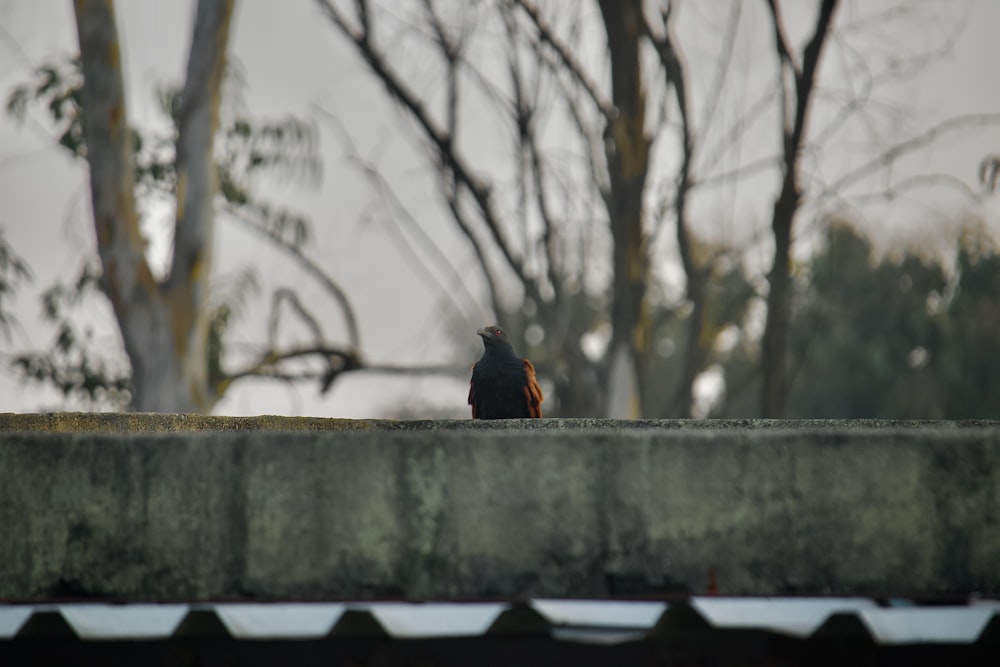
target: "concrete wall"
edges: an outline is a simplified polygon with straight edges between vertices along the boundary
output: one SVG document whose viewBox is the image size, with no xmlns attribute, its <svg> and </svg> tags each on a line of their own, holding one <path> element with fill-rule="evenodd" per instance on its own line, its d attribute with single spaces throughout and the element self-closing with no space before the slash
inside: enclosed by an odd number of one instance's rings
<svg viewBox="0 0 1000 667">
<path fill-rule="evenodd" d="M 713 568 L 722 593 L 763 595 L 788 593 L 943 596 L 1000 593 L 1000 427 L 987 423 L 886 424 L 870 422 L 632 422 L 545 420 L 530 423 L 266 421 L 168 416 L 80 416 L 0 415 L 0 600 L 97 596 L 135 600 L 250 598 L 266 599 L 483 598 L 518 596 L 593 596 L 704 592 Z"/>
</svg>

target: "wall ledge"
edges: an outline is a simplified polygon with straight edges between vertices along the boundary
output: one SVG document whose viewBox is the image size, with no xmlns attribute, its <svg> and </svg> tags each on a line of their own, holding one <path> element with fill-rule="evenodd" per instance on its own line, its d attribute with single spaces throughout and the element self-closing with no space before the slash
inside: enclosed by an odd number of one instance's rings
<svg viewBox="0 0 1000 667">
<path fill-rule="evenodd" d="M 909 422 L 817 420 L 676 421 L 534 420 L 500 422 L 344 420 L 260 416 L 247 418 L 135 414 L 6 414 L 0 415 L 0 600 L 432 600 L 523 599 L 534 597 L 665 597 L 703 594 L 711 588 L 730 595 L 814 595 L 937 598 L 1000 595 L 1000 422 Z"/>
</svg>

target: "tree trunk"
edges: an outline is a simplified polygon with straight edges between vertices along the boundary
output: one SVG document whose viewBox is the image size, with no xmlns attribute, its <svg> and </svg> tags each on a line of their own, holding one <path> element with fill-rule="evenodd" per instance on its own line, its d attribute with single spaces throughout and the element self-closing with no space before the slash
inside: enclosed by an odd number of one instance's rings
<svg viewBox="0 0 1000 667">
<path fill-rule="evenodd" d="M 705 336 L 705 286 L 708 274 L 695 257 L 693 235 L 690 228 L 687 203 L 691 188 L 695 141 L 691 110 L 688 100 L 687 76 L 678 42 L 674 35 L 673 12 L 664 11 L 662 33 L 658 34 L 650 24 L 646 24 L 645 32 L 656 49 L 665 74 L 668 86 L 672 89 L 678 109 L 681 133 L 681 162 L 673 204 L 676 216 L 676 241 L 686 280 L 686 296 L 692 307 L 688 321 L 685 354 L 677 391 L 669 406 L 656 406 L 657 412 L 685 417 L 692 416 L 694 399 L 693 390 L 694 382 L 704 365 L 707 355 Z"/>
<path fill-rule="evenodd" d="M 705 303 L 704 299 L 705 273 L 694 266 L 686 272 L 687 282 L 686 293 L 692 307 L 687 324 L 687 337 L 677 402 L 671 413 L 683 418 L 689 418 L 693 415 L 694 401 L 694 383 L 704 366 L 707 352 L 704 346 Z"/>
<path fill-rule="evenodd" d="M 210 315 L 206 300 L 211 271 L 212 245 L 214 230 L 214 198 L 218 185 L 213 153 L 213 140 L 217 129 L 228 38 L 234 0 L 201 0 L 198 5 L 184 88 L 182 92 L 177 147 L 177 202 L 173 260 L 169 277 L 164 286 L 171 308 L 171 332 L 174 346 L 179 352 L 183 382 L 198 411 L 207 413 L 218 397 L 208 375 L 208 327 Z"/>
<path fill-rule="evenodd" d="M 611 313 L 612 337 L 608 352 L 611 368 L 608 374 L 610 383 L 605 410 L 610 417 L 637 417 L 641 404 L 638 364 L 649 344 L 648 318 L 641 316 L 648 277 L 648 263 L 642 229 L 643 211 L 642 201 L 648 167 L 650 139 L 645 132 L 645 95 L 641 73 L 642 4 L 639 0 L 602 0 L 600 4 L 611 58 L 612 94 L 615 111 L 606 128 L 605 144 L 610 177 L 610 206 L 609 214 L 613 244 L 613 288 Z M 623 391 L 627 396 L 614 395 Z"/>
<path fill-rule="evenodd" d="M 139 230 L 132 159 L 134 150 L 126 110 L 120 48 L 113 1 L 76 0 L 75 9 L 84 78 L 82 97 L 84 138 L 86 142 L 94 222 L 102 268 L 102 288 L 110 299 L 132 368 L 132 408 L 140 411 L 207 412 L 217 398 L 207 379 L 207 316 L 205 298 L 210 265 L 214 176 L 211 158 L 212 139 L 218 118 L 219 91 L 233 1 L 203 0 L 199 3 L 187 80 L 183 97 L 177 161 L 178 224 L 175 236 L 174 264 L 169 281 L 161 286 L 152 274 L 145 255 L 145 242 Z"/>
<path fill-rule="evenodd" d="M 762 346 L 763 383 L 762 388 L 762 416 L 770 418 L 778 418 L 783 416 L 786 394 L 787 345 L 789 321 L 790 252 L 791 244 L 791 232 L 799 199 L 799 195 L 790 179 L 786 179 L 786 184 L 775 204 L 772 225 L 775 242 L 775 253 L 772 268 L 768 277 L 770 289 L 768 296 L 767 316 Z"/>
<path fill-rule="evenodd" d="M 770 418 L 782 418 L 786 398 L 787 348 L 789 317 L 790 254 L 794 219 L 801 201 L 799 181 L 799 158 L 805 139 L 811 99 L 815 88 L 818 63 L 839 0 L 823 0 L 817 13 L 814 33 L 804 50 L 801 65 L 797 60 L 784 29 L 783 20 L 777 0 L 768 0 L 779 66 L 782 106 L 784 175 L 781 192 L 775 202 L 772 222 L 775 244 L 775 253 L 769 280 L 768 310 L 762 348 L 762 416 Z"/>
<path fill-rule="evenodd" d="M 583 354 L 578 345 L 572 347 L 568 345 L 563 359 L 559 360 L 564 366 L 552 374 L 558 400 L 558 413 L 560 417 L 569 418 L 593 417 L 602 414 L 606 409 L 604 397 L 608 384 L 602 380 L 599 368 Z"/>
</svg>

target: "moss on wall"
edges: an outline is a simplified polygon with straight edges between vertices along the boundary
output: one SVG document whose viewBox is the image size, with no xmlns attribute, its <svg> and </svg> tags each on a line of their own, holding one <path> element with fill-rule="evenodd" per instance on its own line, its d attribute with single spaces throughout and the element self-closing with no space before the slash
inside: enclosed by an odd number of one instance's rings
<svg viewBox="0 0 1000 667">
<path fill-rule="evenodd" d="M 235 418 L 176 415 L 66 415 L 0 415 L 0 599 L 123 598 L 133 600 L 208 599 L 267 599 L 464 598 L 689 594 L 704 592 L 712 569 L 724 594 L 951 595 L 1000 592 L 1000 428 L 986 423 L 700 422 L 620 422 L 596 420 L 549 420 L 505 423 L 356 421 L 267 417 Z"/>
</svg>

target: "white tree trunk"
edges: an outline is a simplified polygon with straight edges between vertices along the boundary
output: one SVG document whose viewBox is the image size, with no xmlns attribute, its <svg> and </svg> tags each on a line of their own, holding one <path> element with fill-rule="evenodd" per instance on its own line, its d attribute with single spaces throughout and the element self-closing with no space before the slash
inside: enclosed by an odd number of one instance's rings
<svg viewBox="0 0 1000 667">
<path fill-rule="evenodd" d="M 637 419 L 640 415 L 640 396 L 637 372 L 632 353 L 627 345 L 620 345 L 612 351 L 608 380 L 605 416 L 618 419 Z"/>
<path fill-rule="evenodd" d="M 210 264 L 212 227 L 212 201 L 215 188 L 211 158 L 212 140 L 218 121 L 219 92 L 233 4 L 232 0 L 202 0 L 199 4 L 184 97 L 178 153 L 178 226 L 173 270 L 167 284 L 160 286 L 152 275 L 145 254 L 145 243 L 139 229 L 132 161 L 133 149 L 126 110 L 120 48 L 112 0 L 75 0 L 75 10 L 84 77 L 82 95 L 84 136 L 87 147 L 94 223 L 103 270 L 102 285 L 111 302 L 132 367 L 133 409 L 143 411 L 208 412 L 216 397 L 207 380 L 207 317 L 205 297 Z"/>
<path fill-rule="evenodd" d="M 229 31 L 234 5 L 234 0 L 201 0 L 198 5 L 184 88 L 182 92 L 176 162 L 177 180 L 177 202 L 173 262 L 165 288 L 170 300 L 179 304 L 173 324 L 174 344 L 185 352 L 180 358 L 182 379 L 198 411 L 207 412 L 218 397 L 208 378 L 207 348 L 209 317 L 207 298 L 213 247 L 214 225 L 214 198 L 218 185 L 213 153 L 213 142 L 219 119 L 219 109 Z"/>
</svg>

